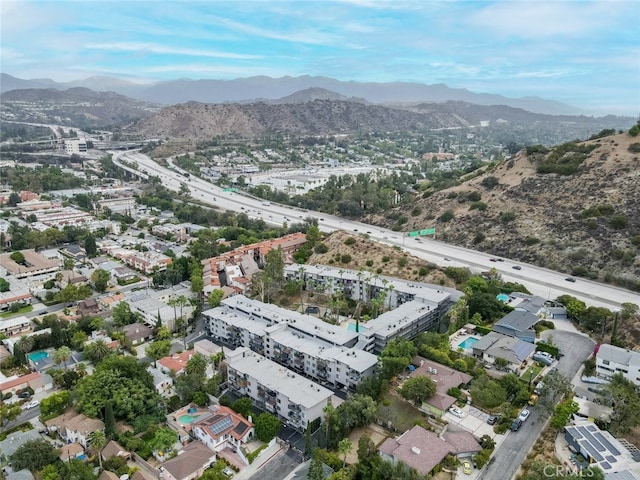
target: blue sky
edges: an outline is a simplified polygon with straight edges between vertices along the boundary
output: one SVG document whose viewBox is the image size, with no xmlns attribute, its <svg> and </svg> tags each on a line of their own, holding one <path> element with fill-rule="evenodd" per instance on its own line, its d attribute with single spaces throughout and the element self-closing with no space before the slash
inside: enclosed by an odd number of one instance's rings
<svg viewBox="0 0 640 480">
<path fill-rule="evenodd" d="M 640 109 L 640 0 L 577 0 L 443 1 L 401 0 L 283 1 L 279 0 L 171 1 L 85 1 L 1 0 L 0 71 L 22 78 L 51 78 L 58 81 L 76 80 L 95 75 L 107 75 L 139 82 L 186 78 L 228 79 L 258 75 L 278 76 L 319 75 L 354 81 L 413 81 L 427 84 L 444 83 L 448 86 L 515 97 L 536 96 L 557 100 L 596 112 L 638 114 Z"/>
</svg>

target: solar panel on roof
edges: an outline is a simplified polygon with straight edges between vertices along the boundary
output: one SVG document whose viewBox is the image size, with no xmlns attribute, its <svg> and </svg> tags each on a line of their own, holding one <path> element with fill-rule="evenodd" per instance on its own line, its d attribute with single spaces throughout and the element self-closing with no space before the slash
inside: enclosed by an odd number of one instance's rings
<svg viewBox="0 0 640 480">
<path fill-rule="evenodd" d="M 611 455 L 609 455 L 605 457 L 606 460 L 611 463 L 615 463 L 617 462 L 617 458 Z"/>
<path fill-rule="evenodd" d="M 216 435 L 217 435 L 233 426 L 233 423 L 231 419 L 227 417 L 223 419 L 219 422 L 210 426 L 211 431 Z"/>
<path fill-rule="evenodd" d="M 620 453 L 615 446 L 612 445 L 602 432 L 596 432 L 595 434 L 594 432 L 594 437 L 598 439 L 613 455 L 619 455 Z"/>
<path fill-rule="evenodd" d="M 609 463 L 605 462 L 598 463 L 602 468 L 606 470 L 611 469 L 611 465 Z"/>
<path fill-rule="evenodd" d="M 235 427 L 234 432 L 237 433 L 239 435 L 241 435 L 246 431 L 248 427 L 247 425 L 243 423 L 240 423 Z"/>
<path fill-rule="evenodd" d="M 580 444 L 582 448 L 584 448 L 594 460 L 598 462 L 602 462 L 604 459 L 602 456 L 589 441 L 587 441 L 583 440 Z"/>
<path fill-rule="evenodd" d="M 582 434 L 574 427 L 568 427 L 567 429 L 572 435 L 575 439 L 579 439 L 583 438 Z"/>
<path fill-rule="evenodd" d="M 594 425 L 589 425 L 585 427 L 588 428 L 586 429 L 592 432 L 596 432 L 597 430 L 596 426 Z"/>
<path fill-rule="evenodd" d="M 600 452 L 602 452 L 606 451 L 605 447 L 584 427 L 577 427 L 580 428 L 587 441 L 596 449 Z"/>
</svg>

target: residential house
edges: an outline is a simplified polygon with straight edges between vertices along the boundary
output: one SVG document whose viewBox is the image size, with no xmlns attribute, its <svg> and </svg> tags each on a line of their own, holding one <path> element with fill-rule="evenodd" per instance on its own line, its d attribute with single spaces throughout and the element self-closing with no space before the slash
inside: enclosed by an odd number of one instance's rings
<svg viewBox="0 0 640 480">
<path fill-rule="evenodd" d="M 216 453 L 197 439 L 186 446 L 174 457 L 166 461 L 160 466 L 161 476 L 162 480 L 192 480 L 202 476 L 203 473 L 216 458 Z"/>
<path fill-rule="evenodd" d="M 120 477 L 114 473 L 107 470 L 103 470 L 98 478 L 98 480 L 120 480 Z"/>
<path fill-rule="evenodd" d="M 18 306 L 31 304 L 32 295 L 27 284 L 25 282 L 13 277 L 4 276 L 9 283 L 9 290 L 0 293 L 0 312 L 4 312 L 9 311 L 14 304 Z"/>
<path fill-rule="evenodd" d="M 26 469 L 22 469 L 22 470 L 15 472 L 8 473 L 5 477 L 6 480 L 34 480 L 35 477 L 33 475 L 30 471 Z"/>
<path fill-rule="evenodd" d="M 63 255 L 69 258 L 71 258 L 75 261 L 80 262 L 84 261 L 87 257 L 86 250 L 78 244 L 71 244 L 59 250 Z"/>
<path fill-rule="evenodd" d="M 505 335 L 518 338 L 526 342 L 535 343 L 536 337 L 534 326 L 540 319 L 537 315 L 528 311 L 516 309 L 510 312 L 493 325 L 492 331 Z"/>
<path fill-rule="evenodd" d="M 602 344 L 597 348 L 596 357 L 596 375 L 601 378 L 606 379 L 610 379 L 614 374 L 619 373 L 636 385 L 640 385 L 640 352 L 626 349 L 608 344 Z"/>
<path fill-rule="evenodd" d="M 104 424 L 101 420 L 87 417 L 71 409 L 60 415 L 44 422 L 49 432 L 56 431 L 65 442 L 77 442 L 85 448 L 88 447 L 90 435 L 95 431 L 100 430 L 104 430 Z"/>
<path fill-rule="evenodd" d="M 4 440 L 0 441 L 0 465 L 5 465 L 9 463 L 9 458 L 24 444 L 31 441 L 41 439 L 42 437 L 35 428 L 24 432 L 20 431 L 11 433 L 10 432 Z"/>
<path fill-rule="evenodd" d="M 7 336 L 13 336 L 22 335 L 27 332 L 31 331 L 31 321 L 25 316 L 18 316 L 16 317 L 12 317 L 5 319 L 0 319 L 0 333 L 1 333 Z"/>
<path fill-rule="evenodd" d="M 120 457 L 126 460 L 130 459 L 131 453 L 125 449 L 115 440 L 110 440 L 105 446 L 100 453 L 103 460 L 106 461 L 114 457 Z"/>
<path fill-rule="evenodd" d="M 467 384 L 472 380 L 472 376 L 433 361 L 418 356 L 413 359 L 412 363 L 415 367 L 415 370 L 409 372 L 407 377 L 412 378 L 420 376 L 425 376 L 433 380 L 436 386 L 436 392 L 434 396 L 424 402 L 423 406 L 434 414 L 440 416 L 450 408 L 454 403 L 456 399 L 447 393 L 450 388 L 460 388 Z"/>
<path fill-rule="evenodd" d="M 69 461 L 73 459 L 76 459 L 84 455 L 84 447 L 78 443 L 74 442 L 63 445 L 60 450 L 60 456 L 59 456 L 62 461 Z"/>
<path fill-rule="evenodd" d="M 385 440 L 379 448 L 382 458 L 395 464 L 402 463 L 415 470 L 422 475 L 428 475 L 448 455 L 453 455 L 459 458 L 468 458 L 479 452 L 482 447 L 471 433 L 467 432 L 444 433 L 440 436 L 419 426 L 415 426 L 398 437 Z"/>
<path fill-rule="evenodd" d="M 136 323 L 131 324 L 123 326 L 122 329 L 125 335 L 131 342 L 134 346 L 145 342 L 154 338 L 154 329 L 145 324 L 136 322 Z"/>
<path fill-rule="evenodd" d="M 2 395 L 13 394 L 21 390 L 28 388 L 33 389 L 35 393 L 40 393 L 52 388 L 52 378 L 48 375 L 37 372 L 33 372 L 28 374 L 6 380 L 0 383 L 0 391 Z"/>
<path fill-rule="evenodd" d="M 187 350 L 179 353 L 159 359 L 157 363 L 161 371 L 167 374 L 172 371 L 177 375 L 184 373 L 189 359 L 195 354 L 194 350 Z"/>
<path fill-rule="evenodd" d="M 80 315 L 85 316 L 89 316 L 97 314 L 100 310 L 100 306 L 95 298 L 89 298 L 78 302 L 77 306 L 77 310 Z"/>
<path fill-rule="evenodd" d="M 536 348 L 534 344 L 523 341 L 513 336 L 509 336 L 494 332 L 491 332 L 483 337 L 476 343 L 472 346 L 473 356 L 480 359 L 489 364 L 494 364 L 497 358 L 501 358 L 507 362 L 507 369 L 514 372 L 524 364 L 533 354 Z"/>
<path fill-rule="evenodd" d="M 254 429 L 252 422 L 229 408 L 221 405 L 214 405 L 209 407 L 209 413 L 201 415 L 192 423 L 191 430 L 193 435 L 214 451 L 219 452 L 225 449 L 230 449 L 235 453 L 239 453 L 248 465 L 248 462 L 240 450 L 241 445 L 245 444 L 253 437 Z"/>
</svg>

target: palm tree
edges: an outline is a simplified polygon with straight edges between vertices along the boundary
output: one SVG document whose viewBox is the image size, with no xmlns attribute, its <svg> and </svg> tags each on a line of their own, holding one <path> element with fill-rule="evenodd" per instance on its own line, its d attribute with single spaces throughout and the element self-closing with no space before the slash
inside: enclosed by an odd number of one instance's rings
<svg viewBox="0 0 640 480">
<path fill-rule="evenodd" d="M 97 451 L 99 461 L 100 469 L 102 469 L 102 463 L 101 450 L 106 446 L 107 441 L 105 433 L 101 430 L 96 430 L 90 434 L 89 441 L 91 448 Z"/>
<path fill-rule="evenodd" d="M 62 346 L 53 352 L 53 359 L 56 364 L 64 363 L 64 369 L 66 370 L 67 365 L 66 363 L 70 357 L 72 352 L 70 348 L 66 346 Z"/>
<path fill-rule="evenodd" d="M 85 354 L 94 364 L 98 363 L 113 352 L 104 340 L 100 339 L 88 344 L 85 348 Z"/>
<path fill-rule="evenodd" d="M 351 452 L 353 446 L 351 442 L 348 438 L 343 438 L 338 444 L 338 448 L 339 452 L 343 455 L 343 469 L 345 468 L 347 455 Z"/>
<path fill-rule="evenodd" d="M 28 363 L 28 359 L 27 354 L 33 349 L 35 342 L 34 338 L 30 336 L 24 335 L 20 337 L 20 340 L 16 344 L 16 346 L 24 356 L 24 361 Z M 18 358 L 22 358 L 22 354 L 21 356 Z"/>
<path fill-rule="evenodd" d="M 174 324 L 173 328 L 175 329 L 175 327 L 177 323 L 177 312 L 176 307 L 178 306 L 178 302 L 176 298 L 172 298 L 167 301 L 167 305 L 174 308 Z"/>
</svg>

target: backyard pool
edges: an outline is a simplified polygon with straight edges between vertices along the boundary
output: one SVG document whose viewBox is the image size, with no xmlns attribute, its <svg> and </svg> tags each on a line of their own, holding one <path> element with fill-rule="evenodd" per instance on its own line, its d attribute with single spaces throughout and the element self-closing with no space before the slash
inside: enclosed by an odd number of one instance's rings
<svg viewBox="0 0 640 480">
<path fill-rule="evenodd" d="M 479 339 L 474 337 L 469 337 L 459 344 L 459 347 L 465 349 L 470 349 L 474 346 L 473 345 L 479 341 Z"/>
<path fill-rule="evenodd" d="M 28 354 L 28 359 L 35 363 L 39 362 L 41 360 L 49 357 L 49 353 L 45 351 L 36 351 L 38 352 L 33 352 Z"/>
<path fill-rule="evenodd" d="M 349 322 L 347 326 L 347 330 L 352 332 L 356 332 L 356 324 L 352 322 Z M 360 330 L 362 330 L 361 327 Z"/>
<path fill-rule="evenodd" d="M 183 415 L 181 415 L 178 419 L 179 422 L 184 425 L 187 425 L 193 422 L 197 417 L 197 416 L 185 414 Z"/>
</svg>

